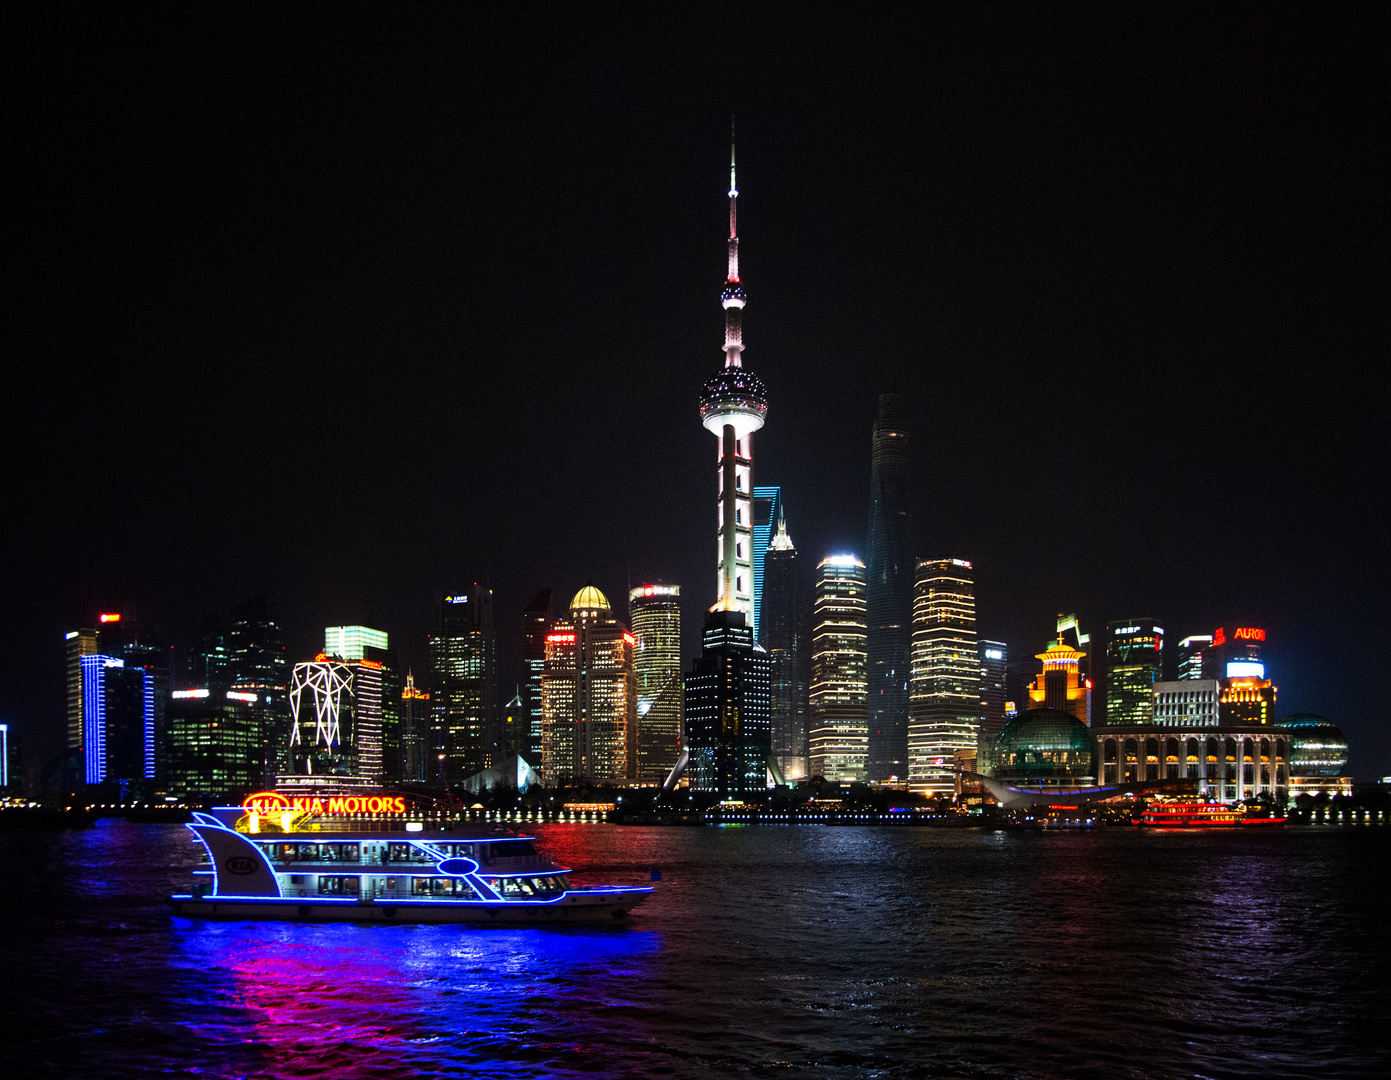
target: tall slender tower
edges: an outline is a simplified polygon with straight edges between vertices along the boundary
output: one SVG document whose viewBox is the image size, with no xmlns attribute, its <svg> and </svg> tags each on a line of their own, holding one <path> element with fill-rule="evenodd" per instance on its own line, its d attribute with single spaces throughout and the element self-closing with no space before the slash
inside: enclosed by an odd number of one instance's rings
<svg viewBox="0 0 1391 1080">
<path fill-rule="evenodd" d="M 868 776 L 870 780 L 907 779 L 912 574 L 914 569 L 908 558 L 907 467 L 908 433 L 900 417 L 898 394 L 888 393 L 879 396 L 878 416 L 873 428 L 867 602 L 868 648 Z"/>
<path fill-rule="evenodd" d="M 729 206 L 728 272 L 721 299 L 725 313 L 725 367 L 704 385 L 700 400 L 702 424 L 717 437 L 718 487 L 717 536 L 717 600 L 710 610 L 741 611 L 748 627 L 755 634 L 753 555 L 753 457 L 752 434 L 763 426 L 767 409 L 766 392 L 761 379 L 742 365 L 741 313 L 747 298 L 739 275 L 734 147 L 732 137 Z"/>
</svg>

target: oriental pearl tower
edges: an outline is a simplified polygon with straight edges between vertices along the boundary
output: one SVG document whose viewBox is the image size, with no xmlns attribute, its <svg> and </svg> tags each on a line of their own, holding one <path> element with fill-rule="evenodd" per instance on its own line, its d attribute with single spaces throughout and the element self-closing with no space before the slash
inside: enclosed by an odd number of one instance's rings
<svg viewBox="0 0 1391 1080">
<path fill-rule="evenodd" d="M 721 294 L 725 317 L 724 368 L 704 384 L 700 399 L 701 423 L 717 437 L 718 485 L 717 535 L 717 600 L 710 610 L 741 611 L 755 636 L 753 593 L 753 511 L 753 433 L 763 426 L 767 408 L 766 392 L 762 380 L 742 364 L 741 314 L 747 299 L 739 274 L 737 223 L 737 191 L 732 131 L 729 198 L 728 276 Z"/>
</svg>

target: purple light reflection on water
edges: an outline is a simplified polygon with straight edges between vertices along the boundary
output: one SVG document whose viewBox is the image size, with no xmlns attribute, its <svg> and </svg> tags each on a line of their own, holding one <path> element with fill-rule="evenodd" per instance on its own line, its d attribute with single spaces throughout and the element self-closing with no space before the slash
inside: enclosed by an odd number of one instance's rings
<svg viewBox="0 0 1391 1080">
<path fill-rule="evenodd" d="M 500 1060 L 511 1062 L 511 1076 L 549 1076 L 559 1072 L 601 1070 L 613 1060 L 608 1034 L 591 1029 L 587 1017 L 595 1011 L 642 1009 L 638 1002 L 594 997 L 597 986 L 609 992 L 660 946 L 656 933 L 630 930 L 472 929 L 464 927 L 315 925 L 244 922 L 215 923 L 175 920 L 180 946 L 179 967 L 224 970 L 233 981 L 216 995 L 243 1013 L 244 1039 L 254 1043 L 263 1060 L 261 1075 L 280 1077 L 326 1076 L 360 1078 L 495 1074 Z M 227 1039 L 225 1010 L 215 1010 L 214 1031 L 190 1023 L 201 1042 L 218 1043 Z"/>
</svg>

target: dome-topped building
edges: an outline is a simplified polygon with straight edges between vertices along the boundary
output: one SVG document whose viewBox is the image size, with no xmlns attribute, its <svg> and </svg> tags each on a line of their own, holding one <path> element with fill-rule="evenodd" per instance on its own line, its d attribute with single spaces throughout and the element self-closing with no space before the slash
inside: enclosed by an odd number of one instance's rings
<svg viewBox="0 0 1391 1080">
<path fill-rule="evenodd" d="M 611 612 L 611 606 L 605 595 L 590 582 L 575 594 L 570 605 L 570 610 L 575 613 L 588 612 Z"/>
<path fill-rule="evenodd" d="M 1280 726 L 1289 732 L 1289 796 L 1292 802 L 1300 795 L 1352 795 L 1352 778 L 1343 774 L 1349 758 L 1349 745 L 1341 730 L 1328 720 L 1315 714 L 1302 713 L 1289 716 L 1280 721 Z"/>
<path fill-rule="evenodd" d="M 1057 709 L 1042 708 L 1030 710 L 1009 721 L 996 739 L 991 764 L 992 778 L 1017 784 L 1076 787 L 1095 783 L 1092 740 L 1088 727 L 1071 714 Z"/>
</svg>

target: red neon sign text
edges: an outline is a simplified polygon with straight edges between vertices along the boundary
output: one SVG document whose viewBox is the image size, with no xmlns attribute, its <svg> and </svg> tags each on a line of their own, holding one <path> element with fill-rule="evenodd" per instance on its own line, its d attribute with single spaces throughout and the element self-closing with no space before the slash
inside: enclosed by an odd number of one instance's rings
<svg viewBox="0 0 1391 1080">
<path fill-rule="evenodd" d="M 546 641 L 552 643 L 566 643 L 575 641 L 575 635 L 572 633 L 554 633 L 547 636 Z"/>
<path fill-rule="evenodd" d="M 104 613 L 99 616 L 101 624 L 111 623 L 121 621 L 121 614 L 117 613 Z"/>
<path fill-rule="evenodd" d="M 259 792 L 248 796 L 243 800 L 242 809 L 259 813 L 294 812 L 321 814 L 404 813 L 407 809 L 404 797 L 396 796 L 340 796 L 320 797 L 288 796 L 278 792 Z"/>
<path fill-rule="evenodd" d="M 1234 630 L 1233 637 L 1240 640 L 1249 640 L 1264 641 L 1266 636 L 1264 629 L 1239 627 Z"/>
</svg>

